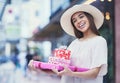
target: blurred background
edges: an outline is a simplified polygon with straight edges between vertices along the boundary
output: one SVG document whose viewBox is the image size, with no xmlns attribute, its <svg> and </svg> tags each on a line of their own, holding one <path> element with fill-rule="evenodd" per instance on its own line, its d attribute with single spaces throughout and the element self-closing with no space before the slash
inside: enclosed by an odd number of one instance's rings
<svg viewBox="0 0 120 83">
<path fill-rule="evenodd" d="M 49 80 L 46 83 L 49 83 L 49 82 L 53 77 L 55 79 L 55 83 L 60 78 L 54 75 L 48 76 L 45 74 L 40 74 L 34 71 L 30 71 L 27 66 L 30 60 L 33 59 L 35 60 L 47 62 L 49 56 L 51 56 L 54 49 L 64 45 L 67 46 L 69 45 L 71 41 L 75 39 L 75 38 L 70 36 L 63 31 L 60 25 L 59 21 L 62 14 L 66 9 L 74 5 L 75 4 L 80 4 L 84 3 L 91 4 L 95 6 L 101 10 L 105 18 L 105 19 L 104 23 L 102 27 L 99 31 L 103 37 L 107 40 L 108 48 L 108 72 L 106 76 L 104 78 L 104 83 L 120 83 L 119 78 L 119 74 L 120 64 L 118 64 L 118 49 L 120 46 L 119 44 L 117 45 L 119 39 L 118 38 L 119 34 L 115 34 L 119 32 L 117 28 L 119 24 L 120 26 L 119 19 L 115 22 L 115 7 L 117 7 L 116 11 L 119 11 L 120 7 L 120 1 L 118 0 L 0 0 L 0 83 L 45 83 L 43 80 Z M 116 4 L 118 6 L 115 6 L 115 2 Z M 47 77 L 45 78 L 43 79 L 43 77 Z"/>
</svg>

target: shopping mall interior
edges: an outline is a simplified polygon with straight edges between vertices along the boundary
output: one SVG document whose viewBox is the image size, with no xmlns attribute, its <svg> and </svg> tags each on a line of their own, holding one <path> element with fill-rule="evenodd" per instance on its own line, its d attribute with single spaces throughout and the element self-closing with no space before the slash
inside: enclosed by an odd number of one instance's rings
<svg viewBox="0 0 120 83">
<path fill-rule="evenodd" d="M 49 57 L 53 55 L 53 51 L 57 48 L 61 47 L 62 46 L 67 47 L 75 38 L 65 33 L 61 27 L 60 22 L 60 18 L 63 13 L 69 8 L 76 4 L 91 4 L 99 9 L 103 14 L 105 19 L 103 24 L 99 31 L 103 37 L 107 40 L 108 50 L 108 72 L 104 77 L 104 82 L 102 83 L 120 83 L 120 79 L 119 78 L 120 74 L 119 69 L 120 71 L 120 55 L 119 57 L 120 51 L 119 52 L 120 46 L 120 35 L 119 31 L 120 21 L 119 17 L 120 13 L 120 0 L 0 0 L 0 83 L 49 83 L 50 81 L 54 81 L 51 83 L 57 83 L 57 82 L 60 78 L 59 76 L 55 75 L 48 75 L 44 73 L 38 73 L 38 71 L 31 71 L 28 66 L 28 64 L 31 59 L 44 62 L 47 62 Z"/>
</svg>

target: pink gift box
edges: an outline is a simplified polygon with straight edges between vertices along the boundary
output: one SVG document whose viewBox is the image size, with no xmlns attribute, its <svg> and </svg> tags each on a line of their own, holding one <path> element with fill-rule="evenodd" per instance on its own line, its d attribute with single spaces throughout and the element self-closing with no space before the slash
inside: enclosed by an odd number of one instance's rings
<svg viewBox="0 0 120 83">
<path fill-rule="evenodd" d="M 53 54 L 54 56 L 59 58 L 63 58 L 67 60 L 70 60 L 70 57 L 71 51 L 66 49 L 62 49 L 58 48 L 60 49 L 55 49 L 53 52 Z"/>
<path fill-rule="evenodd" d="M 63 66 L 55 64 L 48 63 L 36 61 L 33 61 L 33 65 L 37 68 L 44 69 L 50 69 L 50 70 L 54 68 L 55 68 L 59 71 L 61 71 L 65 68 Z M 78 68 L 74 66 L 68 66 L 68 68 L 69 68 L 73 71 L 82 72 L 90 70 L 87 68 Z"/>
<path fill-rule="evenodd" d="M 59 65 L 48 63 L 36 61 L 33 61 L 33 65 L 37 68 L 44 69 L 50 69 L 50 70 L 54 68 L 55 68 L 60 71 L 61 70 L 63 70 L 63 67 Z"/>
<path fill-rule="evenodd" d="M 46 63 L 41 62 L 40 67 L 40 68 L 45 69 L 54 69 L 55 68 L 60 71 L 63 70 L 63 67 L 59 65 L 54 64 Z"/>
</svg>

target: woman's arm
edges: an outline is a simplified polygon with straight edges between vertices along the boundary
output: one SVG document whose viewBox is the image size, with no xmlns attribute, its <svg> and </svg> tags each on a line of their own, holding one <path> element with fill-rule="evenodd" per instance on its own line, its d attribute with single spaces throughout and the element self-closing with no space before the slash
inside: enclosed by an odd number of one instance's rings
<svg viewBox="0 0 120 83">
<path fill-rule="evenodd" d="M 97 67 L 84 72 L 74 72 L 69 69 L 70 68 L 64 67 L 64 70 L 60 72 L 59 72 L 55 69 L 53 69 L 53 72 L 57 73 L 56 74 L 61 76 L 62 75 L 67 75 L 75 77 L 84 78 L 96 78 L 99 72 L 101 67 Z"/>
<path fill-rule="evenodd" d="M 96 78 L 99 72 L 101 67 L 98 67 L 94 68 L 84 72 L 73 72 L 72 71 L 71 76 L 83 78 Z"/>
</svg>

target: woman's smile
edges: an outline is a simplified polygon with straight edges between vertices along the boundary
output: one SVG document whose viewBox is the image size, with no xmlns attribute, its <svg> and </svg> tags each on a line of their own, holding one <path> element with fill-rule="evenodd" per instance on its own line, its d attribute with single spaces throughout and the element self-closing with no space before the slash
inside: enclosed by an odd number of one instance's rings
<svg viewBox="0 0 120 83">
<path fill-rule="evenodd" d="M 78 28 L 83 29 L 85 26 L 86 22 L 82 21 L 78 24 Z"/>
</svg>

